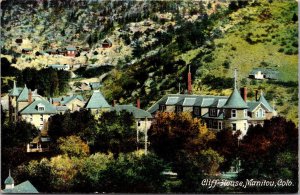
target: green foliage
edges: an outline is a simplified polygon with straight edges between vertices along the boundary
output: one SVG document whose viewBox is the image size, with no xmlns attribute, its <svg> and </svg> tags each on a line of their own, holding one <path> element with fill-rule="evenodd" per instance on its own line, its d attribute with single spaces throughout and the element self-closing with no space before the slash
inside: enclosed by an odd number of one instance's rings
<svg viewBox="0 0 300 195">
<path fill-rule="evenodd" d="M 106 112 L 102 113 L 102 114 L 98 120 L 99 122 L 97 129 L 97 134 L 95 138 L 95 150 L 103 152 L 111 152 L 117 155 L 122 152 L 130 152 L 136 150 L 136 130 L 135 121 L 132 114 L 125 111 L 118 112 L 112 111 L 114 112 Z"/>
<path fill-rule="evenodd" d="M 61 137 L 65 137 L 73 135 L 79 136 L 82 140 L 86 141 L 90 144 L 92 144 L 95 136 L 95 130 L 96 122 L 93 115 L 92 115 L 90 111 L 86 110 L 82 110 L 80 111 L 76 111 L 72 113 L 68 112 L 62 115 L 63 114 L 58 114 L 51 117 L 50 117 L 49 121 L 48 134 L 51 138 L 53 142 L 53 147 L 57 149 L 57 146 L 56 141 Z"/>
<path fill-rule="evenodd" d="M 81 67 L 75 71 L 75 75 L 76 74 L 82 77 L 87 78 L 91 78 L 101 76 L 101 75 L 110 71 L 113 69 L 113 66 L 105 65 L 107 66 L 101 66 L 93 68 L 91 68 Z"/>
<path fill-rule="evenodd" d="M 30 123 L 28 123 L 22 120 L 21 120 L 14 123 L 12 122 L 7 123 L 2 126 L 2 137 L 1 135 L 2 140 L 2 144 L 6 147 L 25 147 L 27 143 L 31 141 L 39 134 L 39 130 L 34 126 Z"/>
<path fill-rule="evenodd" d="M 57 70 L 50 68 L 45 69 L 37 70 L 33 68 L 25 68 L 21 73 L 21 74 L 17 76 L 17 80 L 18 84 L 26 84 L 31 90 L 37 89 L 40 95 L 45 96 L 52 96 L 50 97 L 61 95 L 59 94 L 64 94 L 68 89 L 68 82 L 70 78 L 70 73 L 66 71 L 61 70 Z"/>
<path fill-rule="evenodd" d="M 74 156 L 77 157 L 83 157 L 88 155 L 89 153 L 89 146 L 84 142 L 77 136 L 69 136 L 65 138 L 62 137 L 58 139 L 59 148 L 60 150 L 63 154 L 67 154 L 70 157 Z"/>
</svg>

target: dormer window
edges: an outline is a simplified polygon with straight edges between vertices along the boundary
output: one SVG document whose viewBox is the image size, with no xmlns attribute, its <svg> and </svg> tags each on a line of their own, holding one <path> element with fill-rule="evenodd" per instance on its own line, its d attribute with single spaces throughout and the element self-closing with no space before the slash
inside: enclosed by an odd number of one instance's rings
<svg viewBox="0 0 300 195">
<path fill-rule="evenodd" d="M 38 104 L 37 107 L 38 111 L 41 112 L 45 111 L 45 106 L 42 104 Z"/>
<path fill-rule="evenodd" d="M 211 108 L 210 111 L 209 115 L 210 113 L 210 116 L 217 116 L 217 109 L 213 108 Z"/>
<path fill-rule="evenodd" d="M 166 110 L 166 105 L 160 105 L 159 108 L 160 111 L 163 112 Z"/>
<path fill-rule="evenodd" d="M 178 113 L 182 112 L 183 111 L 183 107 L 181 105 L 177 105 L 175 108 L 175 112 Z"/>
<path fill-rule="evenodd" d="M 194 115 L 199 116 L 200 114 L 200 108 L 198 107 L 194 107 Z"/>
<path fill-rule="evenodd" d="M 231 112 L 231 118 L 236 118 L 236 109 L 232 109 Z"/>
</svg>

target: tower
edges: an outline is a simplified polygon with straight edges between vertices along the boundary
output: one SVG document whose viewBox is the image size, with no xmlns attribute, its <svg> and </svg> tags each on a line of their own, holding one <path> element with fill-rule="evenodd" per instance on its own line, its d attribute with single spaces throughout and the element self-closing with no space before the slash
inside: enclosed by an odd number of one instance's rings
<svg viewBox="0 0 300 195">
<path fill-rule="evenodd" d="M 10 168 L 9 171 L 9 175 L 4 182 L 5 186 L 5 189 L 13 189 L 14 187 L 14 181 L 12 177 L 11 178 Z"/>
<path fill-rule="evenodd" d="M 247 107 L 248 108 L 247 104 L 241 96 L 237 89 L 237 72 L 235 68 L 234 75 L 234 88 L 232 93 L 231 94 L 223 107 L 224 110 L 225 128 L 232 128 L 233 131 L 240 130 L 242 133 L 242 135 L 245 135 L 247 131 L 248 127 L 248 123 L 247 118 L 248 120 L 247 111 Z"/>
<path fill-rule="evenodd" d="M 9 100 L 9 117 L 10 121 L 16 121 L 17 119 L 17 98 L 19 94 L 18 90 L 16 86 L 16 82 L 14 80 L 13 89 L 11 91 L 8 96 Z"/>
</svg>

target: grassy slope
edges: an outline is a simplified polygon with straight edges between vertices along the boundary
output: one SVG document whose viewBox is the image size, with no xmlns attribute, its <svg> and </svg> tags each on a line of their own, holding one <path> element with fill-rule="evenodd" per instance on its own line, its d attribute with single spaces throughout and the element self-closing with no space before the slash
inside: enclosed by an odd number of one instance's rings
<svg viewBox="0 0 300 195">
<path fill-rule="evenodd" d="M 249 72 L 256 67 L 262 67 L 261 62 L 266 62 L 269 68 L 277 69 L 280 73 L 280 80 L 298 82 L 298 55 L 287 55 L 282 52 L 278 52 L 279 49 L 287 46 L 282 44 L 283 41 L 290 43 L 298 37 L 293 37 L 292 31 L 297 31 L 298 23 L 293 23 L 291 19 L 293 15 L 297 10 L 297 2 L 292 1 L 278 2 L 274 2 L 271 4 L 263 4 L 262 6 L 242 8 L 230 15 L 231 19 L 226 22 L 221 21 L 223 28 L 228 30 L 223 35 L 223 37 L 215 40 L 216 49 L 212 52 L 214 60 L 208 63 L 203 62 L 204 66 L 210 72 L 208 73 L 220 77 L 232 77 L 234 68 L 238 68 L 238 80 L 240 81 L 248 76 Z M 288 87 L 276 84 L 271 84 L 265 81 L 261 82 L 259 81 L 251 85 L 251 80 L 247 79 L 248 92 L 253 93 L 257 89 L 263 89 L 271 105 L 274 104 L 279 113 L 289 119 L 298 124 L 298 107 L 297 92 L 298 90 L 296 86 Z M 197 93 L 212 94 L 220 94 L 229 95 L 232 91 L 227 89 L 220 91 L 211 90 L 209 86 L 205 86 Z M 244 37 L 249 33 L 253 33 L 255 38 L 263 40 L 267 40 L 253 44 L 249 44 Z M 259 16 L 264 9 L 269 9 L 271 13 L 271 17 L 262 21 Z M 230 69 L 225 69 L 222 65 L 226 59 L 230 64 Z M 253 18 L 247 24 L 244 17 Z M 271 27 L 271 31 L 266 32 L 267 27 Z M 250 100 L 254 99 L 253 95 Z"/>
</svg>

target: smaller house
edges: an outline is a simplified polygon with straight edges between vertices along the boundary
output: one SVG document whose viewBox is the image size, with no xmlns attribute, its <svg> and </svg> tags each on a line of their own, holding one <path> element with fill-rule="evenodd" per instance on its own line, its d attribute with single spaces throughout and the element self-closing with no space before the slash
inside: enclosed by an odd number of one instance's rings
<svg viewBox="0 0 300 195">
<path fill-rule="evenodd" d="M 57 50 L 52 49 L 48 49 L 44 52 L 50 55 L 54 55 L 58 53 Z"/>
<path fill-rule="evenodd" d="M 57 54 L 60 55 L 66 55 L 66 51 L 65 48 L 58 48 L 56 51 Z"/>
<path fill-rule="evenodd" d="M 66 52 L 65 55 L 71 57 L 75 57 L 77 53 L 77 51 L 76 47 L 72 46 L 68 46 L 65 48 Z"/>
<path fill-rule="evenodd" d="M 112 43 L 109 39 L 105 39 L 102 43 L 102 47 L 104 48 L 108 48 L 112 47 Z"/>
<path fill-rule="evenodd" d="M 4 182 L 5 186 L 5 189 L 2 190 L 2 193 L 29 193 L 27 194 L 39 193 L 36 188 L 32 185 L 30 181 L 28 181 L 28 180 L 17 185 L 14 185 L 14 180 L 11 176 L 10 171 L 9 169 L 9 175 Z"/>
<path fill-rule="evenodd" d="M 267 69 L 255 68 L 257 69 L 253 69 L 250 73 L 248 78 L 261 80 L 266 79 L 272 79 L 277 80 L 279 77 L 279 72 L 277 70 Z"/>
<path fill-rule="evenodd" d="M 59 70 L 69 71 L 70 69 L 70 65 L 65 64 L 63 65 L 57 64 L 54 64 L 47 66 L 50 67 L 54 69 Z"/>
<path fill-rule="evenodd" d="M 39 99 L 41 100 L 36 100 L 34 101 L 19 112 L 21 118 L 28 122 L 29 122 L 41 130 L 45 128 L 46 126 L 46 122 L 48 121 L 49 117 L 57 113 L 57 111 L 55 107 L 47 101 L 43 99 Z"/>
<path fill-rule="evenodd" d="M 32 50 L 33 52 L 32 48 L 23 48 L 22 51 L 23 54 L 32 54 Z"/>
</svg>

